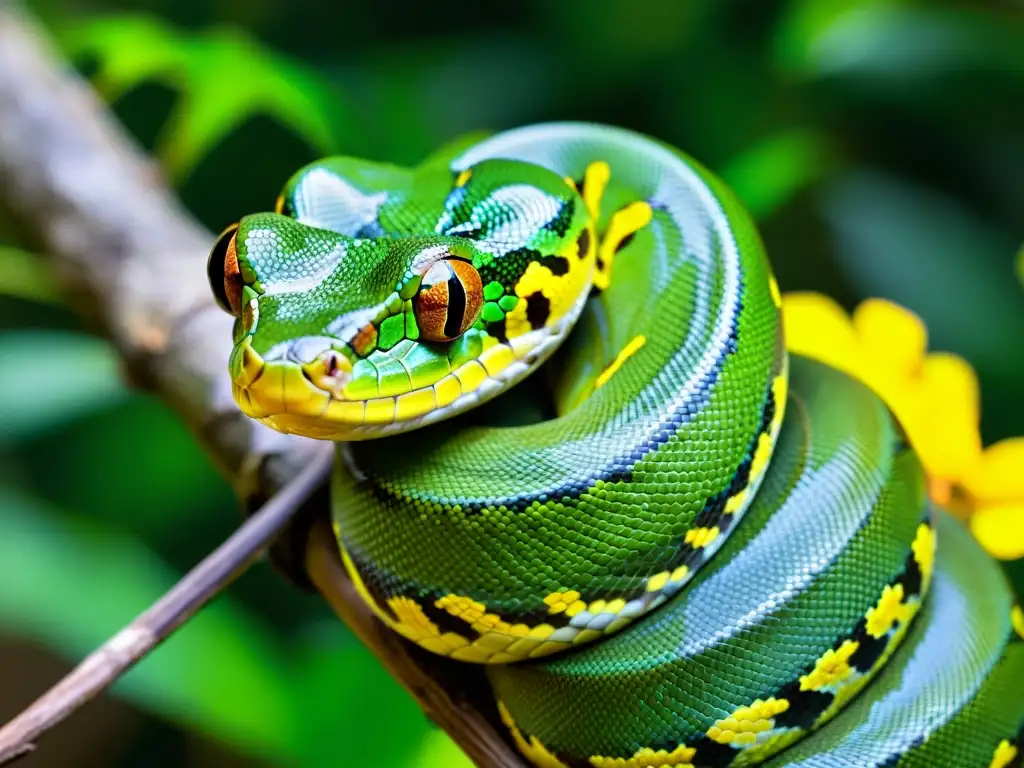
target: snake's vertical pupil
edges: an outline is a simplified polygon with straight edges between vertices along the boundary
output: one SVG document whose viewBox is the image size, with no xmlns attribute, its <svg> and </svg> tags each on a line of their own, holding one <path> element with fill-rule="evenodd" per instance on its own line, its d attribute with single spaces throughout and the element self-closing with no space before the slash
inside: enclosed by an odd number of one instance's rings
<svg viewBox="0 0 1024 768">
<path fill-rule="evenodd" d="M 444 328 L 444 335 L 449 338 L 455 338 L 462 332 L 461 327 L 466 311 L 466 290 L 458 274 L 452 269 L 451 274 L 447 282 L 448 296 L 448 310 Z"/>
<path fill-rule="evenodd" d="M 232 225 L 223 232 L 211 251 L 208 260 L 208 278 L 218 304 L 226 311 L 236 316 L 241 315 L 243 282 L 236 252 L 236 238 L 239 225 Z"/>
<path fill-rule="evenodd" d="M 450 341 L 461 335 L 476 321 L 482 307 L 483 299 L 482 283 L 478 272 L 469 262 L 459 259 L 443 259 L 434 263 L 423 276 L 420 289 L 413 301 L 421 337 L 429 341 Z"/>
</svg>

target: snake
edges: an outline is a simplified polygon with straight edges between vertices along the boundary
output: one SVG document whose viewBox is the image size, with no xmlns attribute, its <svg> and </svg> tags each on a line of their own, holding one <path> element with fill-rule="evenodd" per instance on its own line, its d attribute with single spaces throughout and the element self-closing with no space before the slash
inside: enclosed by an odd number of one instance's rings
<svg viewBox="0 0 1024 768">
<path fill-rule="evenodd" d="M 361 598 L 388 627 L 432 653 L 486 668 L 499 720 L 522 755 L 539 768 L 695 766 L 1021 766 L 1024 747 L 1024 616 L 1002 571 L 953 515 L 931 503 L 921 462 L 894 414 L 868 386 L 817 361 L 786 353 L 779 288 L 755 223 L 731 190 L 702 164 L 666 143 L 621 127 L 552 122 L 454 142 L 412 169 L 340 155 L 316 160 L 289 178 L 272 211 L 249 214 L 223 232 L 209 254 L 208 275 L 217 303 L 235 317 L 228 370 L 234 400 L 245 415 L 281 432 L 334 442 L 331 517 L 341 559 Z"/>
</svg>

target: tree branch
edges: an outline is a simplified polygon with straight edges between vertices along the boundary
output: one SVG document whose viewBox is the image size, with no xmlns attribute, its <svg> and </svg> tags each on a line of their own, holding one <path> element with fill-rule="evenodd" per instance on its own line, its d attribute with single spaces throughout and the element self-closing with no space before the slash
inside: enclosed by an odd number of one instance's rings
<svg viewBox="0 0 1024 768">
<path fill-rule="evenodd" d="M 323 450 L 323 444 L 274 432 L 244 417 L 233 404 L 227 374 L 231 319 L 216 307 L 206 283 L 205 259 L 214 237 L 191 218 L 162 181 L 158 170 L 137 148 L 87 85 L 65 66 L 32 20 L 9 0 L 0 0 L 0 204 L 9 209 L 29 236 L 51 257 L 52 266 L 75 306 L 108 336 L 123 357 L 130 379 L 164 399 L 190 427 L 246 503 L 273 497 Z M 385 628 L 362 602 L 344 573 L 323 509 L 314 510 L 313 532 L 307 539 L 298 532 L 310 578 L 340 616 L 429 714 L 478 765 L 522 768 L 524 764 L 506 740 L 480 668 L 429 656 Z M 86 701 L 53 688 L 47 703 L 65 714 Z M 140 657 L 137 650 L 118 662 L 125 668 Z M 195 602 L 174 603 L 184 618 Z M 250 550 L 232 548 L 240 566 Z"/>
</svg>

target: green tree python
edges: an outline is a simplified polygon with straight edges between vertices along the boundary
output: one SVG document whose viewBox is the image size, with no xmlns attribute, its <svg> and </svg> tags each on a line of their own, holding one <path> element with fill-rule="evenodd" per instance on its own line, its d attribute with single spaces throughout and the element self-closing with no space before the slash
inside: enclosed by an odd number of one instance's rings
<svg viewBox="0 0 1024 768">
<path fill-rule="evenodd" d="M 953 517 L 929 505 L 921 464 L 887 407 L 864 385 L 809 359 L 787 359 L 780 319 L 781 296 L 754 224 L 730 191 L 701 165 L 671 147 L 626 130 L 587 124 L 549 124 L 516 129 L 431 158 L 413 170 L 341 156 L 314 162 L 289 179 L 273 213 L 248 215 L 221 236 L 210 255 L 210 282 L 221 305 L 236 317 L 229 369 L 235 399 L 245 414 L 283 432 L 336 441 L 332 516 L 343 560 L 362 597 L 388 626 L 431 652 L 487 666 L 501 717 L 524 756 L 542 768 L 741 765 L 1019 767 L 1024 713 L 1024 646 L 1013 629 L 1013 596 L 1003 575 Z"/>
</svg>

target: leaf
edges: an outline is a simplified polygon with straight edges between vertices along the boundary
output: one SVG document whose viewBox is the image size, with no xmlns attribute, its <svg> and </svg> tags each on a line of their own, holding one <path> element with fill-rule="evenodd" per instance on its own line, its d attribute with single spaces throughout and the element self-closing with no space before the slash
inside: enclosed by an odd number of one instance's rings
<svg viewBox="0 0 1024 768">
<path fill-rule="evenodd" d="M 109 346 L 100 340 L 84 335 L 53 331 L 18 330 L 0 333 L 0 357 L 4 362 L 4 374 L 0 379 L 0 421 L 4 426 L 0 434 L 0 446 L 13 444 L 28 437 L 43 434 L 59 428 L 69 421 L 99 410 L 109 408 L 124 399 L 127 391 L 121 380 L 118 360 Z"/>
<path fill-rule="evenodd" d="M 344 144 L 348 151 L 358 131 L 353 112 L 339 92 L 312 69 L 265 48 L 238 29 L 222 27 L 191 35 L 174 31 L 157 18 L 135 14 L 121 14 L 94 19 L 66 31 L 63 38 L 68 50 L 76 56 L 95 55 L 99 60 L 94 82 L 111 101 L 147 80 L 161 81 L 182 93 L 158 140 L 156 153 L 171 176 L 180 184 L 208 151 L 243 122 L 260 112 L 281 121 L 321 154 L 331 154 Z"/>
<path fill-rule="evenodd" d="M 49 304 L 59 304 L 61 299 L 55 283 L 42 259 L 36 255 L 20 249 L 0 245 L 0 275 L 5 276 L 0 282 L 0 293 L 17 298 Z"/>
<path fill-rule="evenodd" d="M 818 76 L 855 75 L 871 79 L 873 88 L 885 82 L 907 86 L 945 87 L 942 78 L 954 73 L 970 72 L 989 78 L 996 72 L 1024 78 L 1024 58 L 1020 54 L 1024 41 L 1024 26 L 1018 23 L 1002 23 L 997 16 L 971 11 L 937 7 L 905 7 L 903 3 L 874 1 L 867 2 L 822 3 L 821 19 L 802 42 L 800 67 L 807 73 Z M 843 12 L 834 12 L 844 5 Z"/>
<path fill-rule="evenodd" d="M 165 23 L 154 17 L 126 13 L 121 15 L 93 18 L 86 22 L 69 26 L 59 38 L 72 56 L 94 56 L 98 58 L 93 84 L 108 101 L 114 102 L 146 80 L 159 81 L 173 87 L 186 86 L 183 70 L 187 56 L 187 44 Z"/>
<path fill-rule="evenodd" d="M 473 764 L 465 754 L 451 739 L 444 731 L 437 729 L 427 734 L 424 738 L 418 753 L 411 763 L 411 768 L 472 768 Z"/>
<path fill-rule="evenodd" d="M 908 0 L 832 0 L 825 2 L 818 0 L 791 0 L 788 9 L 780 15 L 781 21 L 775 32 L 773 44 L 775 62 L 788 74 L 808 74 L 814 71 L 823 40 L 829 32 L 853 14 L 903 4 Z"/>
<path fill-rule="evenodd" d="M 164 405 L 147 395 L 131 392 L 119 405 L 73 424 L 64 423 L 59 433 L 33 442 L 25 456 L 24 476 L 31 477 L 33 491 L 60 507 L 119 525 L 151 542 L 161 551 L 176 556 L 175 563 L 185 568 L 228 532 L 231 525 L 239 520 L 236 499 L 182 420 Z M 146 500 L 141 510 L 139 499 Z"/>
<path fill-rule="evenodd" d="M 974 365 L 1012 377 L 1014 370 L 1024 362 L 1024 294 L 1007 275 L 1015 245 L 1011 236 L 978 219 L 954 200 L 878 172 L 862 171 L 844 176 L 829 189 L 825 197 L 825 214 L 835 234 L 842 267 L 860 295 L 887 297 L 919 314 L 928 325 L 932 348 L 952 351 L 966 356 Z"/>
<path fill-rule="evenodd" d="M 5 632 L 41 642 L 74 662 L 82 658 L 160 596 L 177 578 L 140 541 L 94 521 L 61 514 L 58 510 L 10 488 L 0 487 L 0 584 L 0 626 Z M 296 749 L 293 701 L 287 677 L 282 673 L 284 656 L 261 625 L 228 599 L 210 605 L 121 679 L 112 692 L 182 725 L 223 740 L 248 753 L 276 760 L 291 759 Z"/>
<path fill-rule="evenodd" d="M 754 217 L 761 220 L 768 218 L 800 191 L 823 177 L 830 169 L 830 150 L 824 137 L 813 130 L 792 129 L 765 138 L 743 152 L 722 169 L 721 176 L 737 194 Z"/>
<path fill-rule="evenodd" d="M 380 665 L 370 652 L 332 621 L 306 637 L 293 652 L 296 668 L 296 696 L 303 704 L 300 742 L 305 747 L 299 764 L 309 767 L 347 765 L 416 766 L 416 756 L 432 729 L 428 720 L 412 699 Z"/>
<path fill-rule="evenodd" d="M 174 177 L 179 180 L 191 170 L 203 154 L 251 115 L 262 111 L 272 115 L 312 144 L 322 154 L 330 154 L 335 148 L 334 127 L 350 118 L 341 107 L 340 98 L 311 71 L 262 49 L 252 41 L 233 30 L 221 29 L 191 43 L 186 61 L 186 85 L 181 107 L 169 121 L 157 153 Z"/>
</svg>

